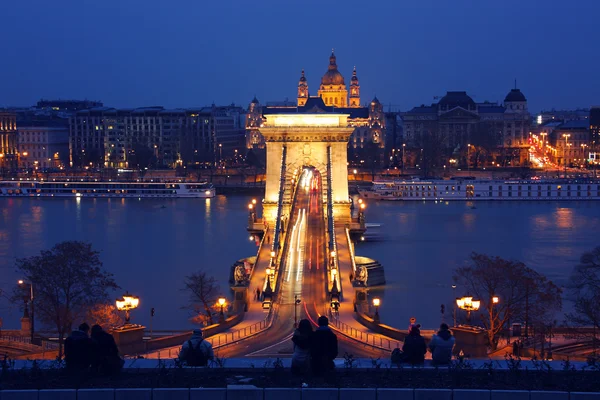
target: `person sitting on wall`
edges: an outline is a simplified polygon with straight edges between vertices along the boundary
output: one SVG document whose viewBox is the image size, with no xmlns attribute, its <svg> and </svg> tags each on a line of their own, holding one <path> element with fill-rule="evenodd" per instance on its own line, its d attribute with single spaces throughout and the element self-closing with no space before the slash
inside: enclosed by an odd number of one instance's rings
<svg viewBox="0 0 600 400">
<path fill-rule="evenodd" d="M 90 328 L 88 324 L 84 322 L 75 330 L 71 334 L 65 341 L 64 350 L 66 366 L 68 370 L 75 371 L 84 371 L 88 369 L 92 363 L 93 351 L 93 345 L 92 341 L 88 335 Z"/>
<path fill-rule="evenodd" d="M 424 338 L 420 335 L 420 324 L 411 324 L 409 328 L 409 333 L 406 337 L 401 352 L 399 349 L 395 349 L 392 353 L 392 363 L 398 363 L 403 362 L 413 364 L 420 364 L 424 363 L 424 359 L 427 349 Z"/>
<path fill-rule="evenodd" d="M 449 329 L 448 324 L 442 323 L 438 332 L 434 334 L 430 343 L 429 344 L 429 348 L 432 354 L 432 359 L 435 364 L 449 364 L 452 357 L 452 351 L 455 343 L 455 339 Z"/>
</svg>

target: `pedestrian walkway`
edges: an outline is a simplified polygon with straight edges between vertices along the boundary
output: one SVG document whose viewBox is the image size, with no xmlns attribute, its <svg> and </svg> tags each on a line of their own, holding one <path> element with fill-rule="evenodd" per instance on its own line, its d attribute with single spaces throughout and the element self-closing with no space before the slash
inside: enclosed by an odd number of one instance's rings
<svg viewBox="0 0 600 400">
<path fill-rule="evenodd" d="M 345 335 L 380 348 L 391 350 L 402 346 L 402 342 L 374 332 L 358 322 L 355 318 L 354 305 L 355 290 L 350 280 L 350 274 L 355 275 L 354 267 L 351 256 L 346 228 L 342 226 L 335 229 L 340 284 L 342 288 L 342 293 L 339 310 L 332 323 L 339 331 Z"/>
</svg>

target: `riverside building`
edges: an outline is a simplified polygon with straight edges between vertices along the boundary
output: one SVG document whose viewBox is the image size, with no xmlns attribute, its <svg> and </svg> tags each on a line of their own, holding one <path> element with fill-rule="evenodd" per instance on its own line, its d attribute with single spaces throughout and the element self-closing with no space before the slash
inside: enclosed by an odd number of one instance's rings
<svg viewBox="0 0 600 400">
<path fill-rule="evenodd" d="M 137 167 L 172 167 L 196 164 L 215 164 L 234 155 L 244 147 L 244 133 L 245 109 L 232 105 L 222 107 L 214 106 L 195 109 L 166 109 L 162 107 L 147 107 L 131 109 L 120 109 L 101 107 L 78 111 L 70 120 L 70 162 L 73 167 L 91 166 L 96 167 L 122 168 Z"/>
</svg>

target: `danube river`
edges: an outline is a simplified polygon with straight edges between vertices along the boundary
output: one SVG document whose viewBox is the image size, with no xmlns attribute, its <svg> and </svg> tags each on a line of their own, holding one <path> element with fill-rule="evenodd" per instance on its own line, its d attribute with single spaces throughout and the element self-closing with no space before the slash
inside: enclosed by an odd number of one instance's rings
<svg viewBox="0 0 600 400">
<path fill-rule="evenodd" d="M 15 258 L 33 255 L 62 240 L 86 240 L 101 252 L 101 260 L 122 288 L 113 298 L 126 290 L 141 297 L 140 308 L 132 312 L 132 321 L 149 325 L 151 307 L 157 309 L 152 327 L 163 330 L 190 329 L 189 312 L 185 310 L 186 296 L 181 290 L 184 276 L 199 270 L 206 271 L 218 280 L 223 294 L 228 294 L 229 267 L 238 259 L 255 254 L 256 248 L 246 232 L 248 196 L 237 195 L 203 199 L 27 199 L 0 198 L 0 287 L 4 293 L 0 298 L 0 315 L 6 329 L 17 327 L 20 312 L 6 301 L 5 296 L 19 277 L 14 268 Z M 388 284 L 382 296 L 381 322 L 405 329 L 411 316 L 431 329 L 440 322 L 440 304 L 451 305 L 454 295 L 451 288 L 453 269 L 466 263 L 472 251 L 520 260 L 543 273 L 560 285 L 564 284 L 581 253 L 600 244 L 595 234 L 600 223 L 598 202 L 479 202 L 474 209 L 470 203 L 370 202 L 366 214 L 368 222 L 381 223 L 381 241 L 358 243 L 357 254 L 377 259 L 384 265 Z M 451 311 L 447 311 L 446 320 L 451 321 Z M 456 296 L 465 295 L 457 287 Z"/>
</svg>

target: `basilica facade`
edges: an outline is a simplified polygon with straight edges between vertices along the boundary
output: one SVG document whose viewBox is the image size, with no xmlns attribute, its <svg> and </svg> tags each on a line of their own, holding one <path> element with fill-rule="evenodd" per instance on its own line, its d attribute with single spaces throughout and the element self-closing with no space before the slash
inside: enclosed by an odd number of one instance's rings
<svg viewBox="0 0 600 400">
<path fill-rule="evenodd" d="M 247 134 L 246 143 L 248 149 L 261 149 L 265 147 L 265 142 L 258 128 L 263 124 L 268 115 L 273 114 L 308 113 L 325 113 L 348 114 L 348 126 L 354 128 L 348 144 L 350 150 L 369 149 L 367 148 L 383 149 L 385 145 L 385 117 L 382 105 L 376 97 L 369 103 L 361 106 L 360 99 L 360 86 L 356 68 L 354 68 L 348 89 L 343 76 L 338 69 L 336 56 L 332 50 L 327 70 L 323 76 L 316 96 L 310 96 L 309 85 L 304 70 L 302 70 L 297 89 L 297 100 L 294 104 L 290 102 L 261 104 L 255 96 L 249 106 L 246 120 Z"/>
</svg>

